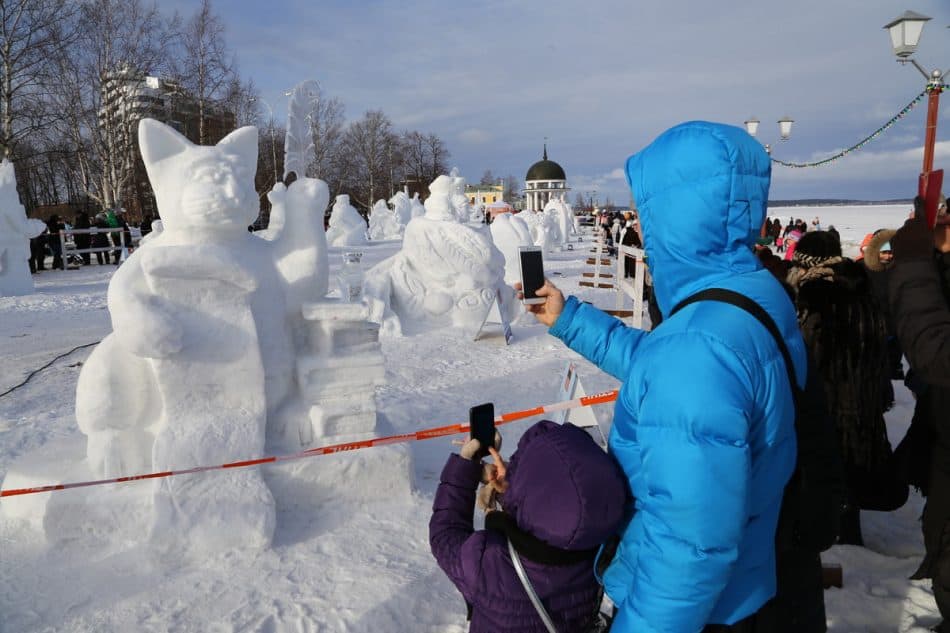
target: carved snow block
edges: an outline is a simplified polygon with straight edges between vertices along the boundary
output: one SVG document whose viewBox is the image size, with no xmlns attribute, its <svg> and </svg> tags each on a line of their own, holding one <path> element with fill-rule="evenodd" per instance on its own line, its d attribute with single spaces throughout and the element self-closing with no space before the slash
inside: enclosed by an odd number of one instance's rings
<svg viewBox="0 0 950 633">
<path fill-rule="evenodd" d="M 385 384 L 385 367 L 380 345 L 378 325 L 367 321 L 367 310 L 364 305 L 328 301 L 303 305 L 302 312 L 307 328 L 310 354 L 297 358 L 297 382 L 304 400 L 309 406 L 309 414 L 314 437 L 335 437 L 373 434 L 376 429 L 375 388 Z"/>
</svg>

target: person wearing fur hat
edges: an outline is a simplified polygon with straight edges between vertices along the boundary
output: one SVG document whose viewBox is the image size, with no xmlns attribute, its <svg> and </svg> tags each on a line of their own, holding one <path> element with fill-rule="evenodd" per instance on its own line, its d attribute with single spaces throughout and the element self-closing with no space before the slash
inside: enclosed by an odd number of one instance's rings
<svg viewBox="0 0 950 633">
<path fill-rule="evenodd" d="M 525 570 L 527 579 L 558 632 L 588 632 L 598 615 L 601 593 L 594 575 L 594 562 L 600 546 L 619 528 L 630 500 L 623 474 L 616 462 L 581 428 L 541 420 L 525 432 L 507 465 L 493 447 L 494 465 L 484 467 L 475 457 L 481 448 L 477 439 L 470 439 L 457 454 L 451 454 L 441 474 L 429 527 L 431 550 L 438 563 L 463 596 L 470 610 L 470 632 L 515 633 L 543 632 L 548 630 L 515 570 L 509 542 Z M 478 495 L 479 504 L 487 511 L 484 530 L 474 530 L 473 519 L 478 484 L 483 481 L 487 484 Z M 496 499 L 502 508 L 495 510 Z"/>
<path fill-rule="evenodd" d="M 886 377 L 887 383 L 886 388 L 889 389 L 888 409 L 893 405 L 894 395 L 890 380 L 903 380 L 904 376 L 902 360 L 903 355 L 896 332 L 896 326 L 888 302 L 888 288 L 890 272 L 893 262 L 893 254 L 890 242 L 891 238 L 896 234 L 895 230 L 882 228 L 874 232 L 864 248 L 864 258 L 861 260 L 865 267 L 871 284 L 872 291 L 884 314 L 887 332 L 888 362 L 889 371 Z"/>
<path fill-rule="evenodd" d="M 908 495 L 908 486 L 897 480 L 884 417 L 886 399 L 883 388 L 888 381 L 886 371 L 886 327 L 884 313 L 873 295 L 869 279 L 862 265 L 842 256 L 839 241 L 826 231 L 811 231 L 803 236 L 797 246 L 786 281 L 794 289 L 797 315 L 804 339 L 822 379 L 830 413 L 835 423 L 845 470 L 848 495 L 841 516 L 841 529 L 838 542 L 842 544 L 863 545 L 859 513 L 861 509 L 891 511 L 903 505 Z"/>
<path fill-rule="evenodd" d="M 923 199 L 916 197 L 914 214 L 891 239 L 894 260 L 889 279 L 889 297 L 899 339 L 911 370 L 925 385 L 916 389 L 917 398 L 913 420 L 897 451 L 907 450 L 907 463 L 914 467 L 915 484 L 927 498 L 922 525 L 926 556 L 912 579 L 931 578 L 935 602 L 944 620 L 932 630 L 942 633 L 950 632 L 950 523 L 950 384 L 950 218 L 947 214 L 946 201 L 941 195 L 936 224 L 932 229 L 927 225 Z"/>
</svg>

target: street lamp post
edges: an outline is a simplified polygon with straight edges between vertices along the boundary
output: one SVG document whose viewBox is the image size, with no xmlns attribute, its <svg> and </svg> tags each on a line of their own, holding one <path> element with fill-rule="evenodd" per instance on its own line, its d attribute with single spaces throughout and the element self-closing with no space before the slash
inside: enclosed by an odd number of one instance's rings
<svg viewBox="0 0 950 633">
<path fill-rule="evenodd" d="M 789 139 L 791 132 L 791 128 L 794 120 L 787 116 L 784 116 L 778 120 L 780 138 L 783 142 Z M 744 122 L 747 133 L 752 137 L 756 137 L 760 122 L 756 117 L 752 116 Z M 768 217 L 760 229 L 760 237 L 765 238 L 767 235 Z M 770 157 L 772 147 L 768 144 L 764 144 L 765 150 Z"/>
<path fill-rule="evenodd" d="M 939 97 L 945 86 L 943 81 L 948 71 L 942 72 L 938 69 L 928 72 L 912 57 L 915 52 L 925 23 L 932 18 L 910 11 L 906 12 L 883 27 L 889 31 L 893 50 L 898 62 L 902 64 L 911 63 L 927 79 L 926 90 L 928 94 L 928 107 L 924 146 L 924 152 L 919 194 L 926 196 L 927 176 L 933 169 L 933 159 L 939 108 Z"/>
<path fill-rule="evenodd" d="M 778 120 L 780 139 L 784 141 L 789 139 L 791 132 L 791 128 L 794 120 L 787 116 Z M 753 116 L 744 122 L 747 133 L 751 136 L 755 138 L 757 133 L 760 122 L 756 117 Z M 763 144 L 766 151 L 770 156 L 771 150 L 771 144 Z"/>
</svg>

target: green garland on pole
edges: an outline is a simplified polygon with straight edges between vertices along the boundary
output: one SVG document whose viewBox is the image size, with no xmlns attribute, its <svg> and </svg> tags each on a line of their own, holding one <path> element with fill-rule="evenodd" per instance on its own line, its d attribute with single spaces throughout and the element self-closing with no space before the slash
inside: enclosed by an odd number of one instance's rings
<svg viewBox="0 0 950 633">
<path fill-rule="evenodd" d="M 927 94 L 928 90 L 924 90 L 887 122 L 871 134 L 852 146 L 834 155 L 820 161 L 801 163 L 786 162 L 775 158 L 771 158 L 772 162 L 786 167 L 797 168 L 802 168 L 815 167 L 827 164 L 837 160 L 853 151 L 858 150 L 871 141 L 874 140 L 886 131 L 898 121 L 905 117 Z M 941 90 L 946 91 L 950 86 L 943 85 Z"/>
</svg>

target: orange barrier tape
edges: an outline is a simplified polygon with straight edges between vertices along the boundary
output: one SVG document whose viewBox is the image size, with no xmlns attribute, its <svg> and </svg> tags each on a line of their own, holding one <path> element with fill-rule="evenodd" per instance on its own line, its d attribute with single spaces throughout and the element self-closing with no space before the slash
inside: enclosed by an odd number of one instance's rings
<svg viewBox="0 0 950 633">
<path fill-rule="evenodd" d="M 0 498 L 64 490 L 99 485 L 120 483 L 198 473 L 216 470 L 247 467 L 270 463 L 275 463 L 356 450 L 378 446 L 437 438 L 469 431 L 469 424 L 459 423 L 415 432 L 319 447 L 291 454 L 252 459 L 211 466 L 200 466 L 187 469 L 168 471 L 82 482 L 58 484 L 28 488 L 0 490 Z M 514 412 L 500 414 L 494 419 L 497 426 L 542 414 L 611 402 L 616 400 L 618 392 L 614 390 L 597 394 Z"/>
</svg>

